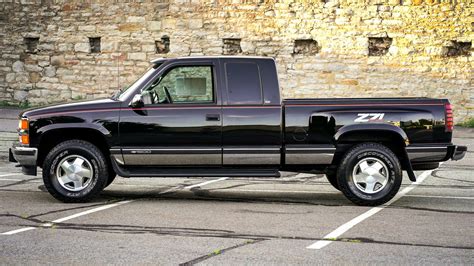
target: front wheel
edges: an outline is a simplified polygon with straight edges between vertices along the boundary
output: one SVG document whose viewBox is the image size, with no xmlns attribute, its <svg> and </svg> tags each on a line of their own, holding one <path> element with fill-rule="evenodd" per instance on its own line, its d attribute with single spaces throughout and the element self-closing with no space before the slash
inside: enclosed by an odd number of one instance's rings
<svg viewBox="0 0 474 266">
<path fill-rule="evenodd" d="M 346 153 L 343 158 L 337 172 L 337 178 L 340 189 L 347 198 L 356 204 L 360 205 L 369 206 L 381 205 L 387 202 L 395 196 L 399 189 L 402 181 L 402 170 L 397 156 L 389 149 L 385 146 L 377 143 L 363 143 L 355 146 Z"/>
<path fill-rule="evenodd" d="M 84 202 L 88 201 L 102 191 L 107 183 L 109 176 L 107 162 L 101 151 L 94 145 L 86 141 L 80 140 L 68 140 L 59 144 L 50 151 L 44 160 L 43 169 L 43 180 L 46 188 L 51 195 L 57 199 L 64 202 Z"/>
</svg>

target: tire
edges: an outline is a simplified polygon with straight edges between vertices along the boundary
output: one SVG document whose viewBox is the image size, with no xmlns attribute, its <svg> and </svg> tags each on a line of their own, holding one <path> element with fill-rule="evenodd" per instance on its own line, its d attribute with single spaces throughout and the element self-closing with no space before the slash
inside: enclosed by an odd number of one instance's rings
<svg viewBox="0 0 474 266">
<path fill-rule="evenodd" d="M 340 191 L 340 187 L 337 180 L 337 174 L 335 173 L 327 173 L 325 174 L 327 179 L 332 186 L 336 189 Z"/>
<path fill-rule="evenodd" d="M 363 143 L 355 146 L 348 151 L 343 157 L 337 172 L 337 178 L 340 189 L 347 199 L 358 205 L 369 206 L 374 206 L 383 204 L 387 202 L 395 196 L 399 189 L 402 181 L 402 171 L 400 163 L 396 155 L 387 147 L 377 143 Z"/>
<path fill-rule="evenodd" d="M 46 156 L 43 165 L 43 180 L 46 188 L 53 197 L 63 202 L 72 203 L 87 202 L 101 192 L 108 182 L 109 173 L 106 159 L 100 150 L 94 145 L 86 141 L 80 140 L 69 140 L 61 143 L 54 147 Z"/>
</svg>

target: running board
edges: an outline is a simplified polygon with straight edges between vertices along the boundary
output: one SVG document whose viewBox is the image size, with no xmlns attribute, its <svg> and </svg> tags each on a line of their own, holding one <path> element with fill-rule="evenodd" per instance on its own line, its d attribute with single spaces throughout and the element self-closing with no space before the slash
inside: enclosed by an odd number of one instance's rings
<svg viewBox="0 0 474 266">
<path fill-rule="evenodd" d="M 120 176 L 125 177 L 271 177 L 275 178 L 280 177 L 280 172 L 276 169 L 253 169 L 247 168 L 243 169 L 239 168 L 170 168 L 144 167 L 129 167 L 119 166 L 113 159 L 111 160 L 114 171 Z"/>
</svg>

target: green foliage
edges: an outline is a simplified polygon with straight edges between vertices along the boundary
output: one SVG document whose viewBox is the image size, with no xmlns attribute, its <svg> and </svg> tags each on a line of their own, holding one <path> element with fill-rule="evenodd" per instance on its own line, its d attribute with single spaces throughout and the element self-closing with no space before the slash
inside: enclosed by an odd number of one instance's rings
<svg viewBox="0 0 474 266">
<path fill-rule="evenodd" d="M 468 118 L 461 123 L 457 124 L 459 126 L 471 128 L 474 128 L 474 117 L 469 117 L 471 118 Z"/>
<path fill-rule="evenodd" d="M 9 107 L 25 109 L 31 107 L 30 102 L 29 104 L 28 100 L 26 100 L 16 104 L 10 103 L 6 101 L 0 101 L 0 107 Z"/>
</svg>

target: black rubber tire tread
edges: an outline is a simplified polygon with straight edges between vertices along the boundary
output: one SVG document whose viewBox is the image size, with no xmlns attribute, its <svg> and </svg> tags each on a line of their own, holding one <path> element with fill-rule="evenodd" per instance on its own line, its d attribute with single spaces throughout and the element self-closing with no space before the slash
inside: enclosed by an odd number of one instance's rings
<svg viewBox="0 0 474 266">
<path fill-rule="evenodd" d="M 327 173 L 325 174 L 328 181 L 333 187 L 339 191 L 340 191 L 340 187 L 338 183 L 337 176 L 337 174 L 335 173 Z"/>
<path fill-rule="evenodd" d="M 89 142 L 82 140 L 74 139 L 61 142 L 50 151 L 45 158 L 43 165 L 43 180 L 46 188 L 53 197 L 65 203 L 77 203 L 88 202 L 103 190 L 107 183 L 109 175 L 107 161 L 102 152 L 94 145 Z M 91 185 L 83 191 L 75 193 L 70 192 L 61 187 L 54 176 L 54 164 L 63 156 L 78 153 L 91 161 L 91 163 L 94 168 L 94 178 Z"/>
<path fill-rule="evenodd" d="M 378 143 L 361 143 L 353 147 L 346 153 L 342 159 L 337 172 L 337 177 L 340 190 L 345 196 L 349 200 L 358 205 L 367 206 L 375 206 L 383 204 L 392 199 L 397 193 L 401 185 L 402 179 L 402 169 L 398 158 L 390 149 L 383 145 Z M 389 169 L 389 182 L 383 190 L 374 194 L 366 194 L 360 191 L 355 188 L 351 189 L 351 179 L 353 168 L 357 162 L 366 157 L 375 157 L 383 161 Z"/>
</svg>

